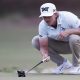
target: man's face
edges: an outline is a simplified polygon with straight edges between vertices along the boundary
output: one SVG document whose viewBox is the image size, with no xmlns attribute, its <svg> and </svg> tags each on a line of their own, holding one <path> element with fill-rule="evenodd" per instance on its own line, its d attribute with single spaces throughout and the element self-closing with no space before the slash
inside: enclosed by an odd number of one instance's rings
<svg viewBox="0 0 80 80">
<path fill-rule="evenodd" d="M 43 18 L 49 26 L 57 24 L 56 23 L 56 15 L 54 14 L 51 16 L 43 17 Z"/>
</svg>

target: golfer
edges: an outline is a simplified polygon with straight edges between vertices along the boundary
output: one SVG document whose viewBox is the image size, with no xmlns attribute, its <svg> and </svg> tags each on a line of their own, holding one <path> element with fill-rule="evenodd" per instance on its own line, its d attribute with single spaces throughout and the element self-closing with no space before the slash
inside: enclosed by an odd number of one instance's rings
<svg viewBox="0 0 80 80">
<path fill-rule="evenodd" d="M 47 61 L 51 60 L 50 59 L 57 64 L 57 68 L 52 70 L 52 72 L 57 74 L 64 73 L 64 70 L 70 69 L 69 72 L 70 73 L 76 74 L 80 74 L 80 19 L 74 14 L 70 12 L 66 11 L 58 11 L 56 10 L 56 6 L 52 3 L 45 3 L 41 5 L 40 9 L 40 13 L 41 13 L 39 17 L 43 19 L 42 20 L 39 24 L 39 34 L 37 36 L 33 37 L 32 41 L 32 45 L 37 49 L 39 50 L 42 56 L 43 60 L 46 58 L 47 59 L 43 62 Z M 70 64 L 69 60 L 62 56 L 61 54 L 70 54 L 68 53 L 72 53 L 72 61 Z"/>
</svg>

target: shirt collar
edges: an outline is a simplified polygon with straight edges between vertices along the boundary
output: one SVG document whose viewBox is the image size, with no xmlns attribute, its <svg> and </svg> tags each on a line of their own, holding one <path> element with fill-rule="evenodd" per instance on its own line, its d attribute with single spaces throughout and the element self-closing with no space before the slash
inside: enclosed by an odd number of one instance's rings
<svg viewBox="0 0 80 80">
<path fill-rule="evenodd" d="M 60 13 L 59 12 L 59 17 L 57 19 L 57 25 L 60 26 L 61 26 L 62 20 Z"/>
</svg>

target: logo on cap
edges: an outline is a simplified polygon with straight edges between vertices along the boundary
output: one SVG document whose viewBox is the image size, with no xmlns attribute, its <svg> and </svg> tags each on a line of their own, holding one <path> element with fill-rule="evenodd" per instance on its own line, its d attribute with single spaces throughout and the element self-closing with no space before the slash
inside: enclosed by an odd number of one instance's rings
<svg viewBox="0 0 80 80">
<path fill-rule="evenodd" d="M 41 8 L 43 13 L 43 11 L 48 11 L 49 7 L 45 7 Z"/>
</svg>

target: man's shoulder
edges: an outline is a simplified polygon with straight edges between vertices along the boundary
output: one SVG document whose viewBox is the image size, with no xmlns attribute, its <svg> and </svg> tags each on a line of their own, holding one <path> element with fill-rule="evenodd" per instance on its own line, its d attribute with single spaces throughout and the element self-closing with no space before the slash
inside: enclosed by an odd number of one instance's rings
<svg viewBox="0 0 80 80">
<path fill-rule="evenodd" d="M 43 20 L 41 20 L 39 24 L 39 26 L 47 26 L 47 23 Z"/>
<path fill-rule="evenodd" d="M 74 19 L 78 19 L 78 15 L 77 17 L 74 13 L 67 11 L 60 11 L 59 14 L 60 18 L 65 21 L 68 21 L 69 23 L 69 21 Z"/>
<path fill-rule="evenodd" d="M 59 14 L 63 16 L 77 16 L 73 13 L 68 11 L 59 11 Z"/>
</svg>

